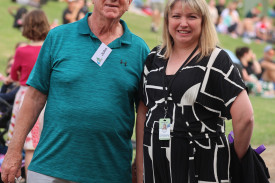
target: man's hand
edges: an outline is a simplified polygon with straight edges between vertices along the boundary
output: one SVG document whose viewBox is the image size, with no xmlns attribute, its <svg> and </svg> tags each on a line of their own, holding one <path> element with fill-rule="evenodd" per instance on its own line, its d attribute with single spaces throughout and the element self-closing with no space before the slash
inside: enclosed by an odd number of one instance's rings
<svg viewBox="0 0 275 183">
<path fill-rule="evenodd" d="M 17 178 L 21 176 L 21 172 L 22 156 L 21 152 L 19 153 L 17 153 L 9 152 L 9 150 L 5 156 L 4 160 L 1 167 L 1 178 L 4 183 L 13 183 L 15 182 L 15 178 Z"/>
<path fill-rule="evenodd" d="M 137 179 L 136 168 L 136 161 L 135 159 L 132 165 L 132 183 L 137 183 Z"/>
</svg>

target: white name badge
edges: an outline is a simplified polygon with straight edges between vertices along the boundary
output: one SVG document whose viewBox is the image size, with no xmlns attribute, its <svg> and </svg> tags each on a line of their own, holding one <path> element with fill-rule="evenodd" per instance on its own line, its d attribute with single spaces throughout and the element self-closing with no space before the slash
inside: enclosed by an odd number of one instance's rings
<svg viewBox="0 0 275 183">
<path fill-rule="evenodd" d="M 103 42 L 92 57 L 91 59 L 97 64 L 100 66 L 102 66 L 104 62 L 105 62 L 109 55 L 112 51 L 112 49 L 110 49 L 107 45 L 106 46 Z"/>
<path fill-rule="evenodd" d="M 170 140 L 170 118 L 161 118 L 159 121 L 159 140 Z"/>
</svg>

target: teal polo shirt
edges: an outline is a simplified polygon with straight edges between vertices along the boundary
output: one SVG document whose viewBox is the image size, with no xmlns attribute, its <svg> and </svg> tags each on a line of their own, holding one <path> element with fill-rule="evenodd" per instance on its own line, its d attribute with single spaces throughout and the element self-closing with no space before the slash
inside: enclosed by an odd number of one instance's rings
<svg viewBox="0 0 275 183">
<path fill-rule="evenodd" d="M 124 21 L 120 20 L 125 33 L 119 38 L 107 45 L 113 50 L 101 68 L 91 58 L 101 44 L 100 40 L 91 32 L 87 22 L 89 14 L 85 18 L 74 23 L 59 26 L 50 31 L 42 47 L 37 61 L 29 77 L 27 84 L 48 95 L 44 119 L 44 125 L 39 143 L 35 151 L 29 170 L 43 174 L 76 182 L 87 183 L 131 183 L 131 168 L 132 152 L 131 139 L 135 118 L 134 104 L 137 100 L 139 83 L 145 60 L 149 51 L 148 46 L 141 38 L 131 33 Z"/>
</svg>

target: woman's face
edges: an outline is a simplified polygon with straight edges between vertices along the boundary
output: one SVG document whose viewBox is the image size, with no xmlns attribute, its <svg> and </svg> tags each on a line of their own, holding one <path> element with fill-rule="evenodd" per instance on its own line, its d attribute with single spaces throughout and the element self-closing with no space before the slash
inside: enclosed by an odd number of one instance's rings
<svg viewBox="0 0 275 183">
<path fill-rule="evenodd" d="M 98 15 L 108 19 L 116 19 L 121 17 L 128 9 L 132 1 L 133 0 L 93 0 L 94 6 L 94 13 L 98 13 Z"/>
<path fill-rule="evenodd" d="M 179 0 L 178 3 L 177 1 L 171 10 L 171 11 L 168 17 L 168 30 L 174 41 L 174 46 L 181 46 L 179 45 L 186 46 L 193 46 L 194 44 L 198 44 L 198 43 L 201 33 L 202 17 L 189 8 L 189 6 L 185 5 L 182 9 L 182 4 Z"/>
</svg>

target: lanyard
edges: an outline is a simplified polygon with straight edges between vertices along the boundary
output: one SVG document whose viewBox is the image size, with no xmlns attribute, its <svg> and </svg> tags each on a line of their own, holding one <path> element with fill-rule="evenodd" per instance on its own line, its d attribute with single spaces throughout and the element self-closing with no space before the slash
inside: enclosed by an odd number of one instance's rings
<svg viewBox="0 0 275 183">
<path fill-rule="evenodd" d="M 198 48 L 198 46 L 196 46 L 196 47 L 188 57 L 183 63 L 181 66 L 171 79 L 167 87 L 167 90 L 165 90 L 165 79 L 167 64 L 168 66 L 168 60 L 167 62 L 164 66 L 162 77 L 163 83 L 163 87 L 165 103 L 164 110 L 165 110 L 165 114 L 164 118 L 166 117 L 168 109 L 167 100 L 168 102 L 168 96 L 170 92 L 171 88 L 172 85 L 174 80 L 176 77 L 181 71 L 184 66 L 186 66 L 191 58 L 197 50 Z"/>
</svg>

